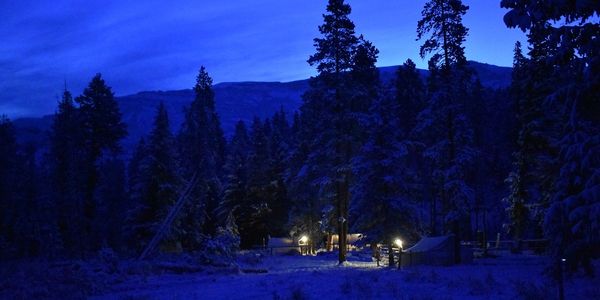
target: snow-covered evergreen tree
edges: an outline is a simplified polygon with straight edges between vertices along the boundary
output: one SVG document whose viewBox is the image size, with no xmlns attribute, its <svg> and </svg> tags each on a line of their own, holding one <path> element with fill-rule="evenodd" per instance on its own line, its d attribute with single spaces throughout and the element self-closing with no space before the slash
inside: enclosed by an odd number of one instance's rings
<svg viewBox="0 0 600 300">
<path fill-rule="evenodd" d="M 410 168 L 409 160 L 410 154 L 413 150 L 414 145 L 404 139 L 403 133 L 399 131 L 399 105 L 392 96 L 383 96 L 373 105 L 370 123 L 369 138 L 359 154 L 354 160 L 356 183 L 352 188 L 353 199 L 351 207 L 351 214 L 354 220 L 353 227 L 357 232 L 364 233 L 370 241 L 375 243 L 384 242 L 391 247 L 395 238 L 402 235 L 407 238 L 414 235 L 415 231 L 413 225 L 417 223 L 415 206 L 411 186 L 416 176 L 414 170 Z"/>
<path fill-rule="evenodd" d="M 131 249 L 140 249 L 140 241 L 145 240 L 139 235 L 140 231 L 147 231 L 146 224 L 140 222 L 139 217 L 142 211 L 146 209 L 144 198 L 145 198 L 148 184 L 149 164 L 149 159 L 147 143 L 145 137 L 141 137 L 137 144 L 129 161 L 127 172 L 127 190 L 129 197 L 129 204 L 127 208 L 126 225 L 124 228 L 124 235 L 128 241 L 127 246 Z"/>
<path fill-rule="evenodd" d="M 598 250 L 600 215 L 600 184 L 598 155 L 600 122 L 597 112 L 600 107 L 598 99 L 600 80 L 597 70 L 600 66 L 600 48 L 597 35 L 600 30 L 600 24 L 590 20 L 600 13 L 600 6 L 592 2 L 574 4 L 565 2 L 551 1 L 540 3 L 532 3 L 524 0 L 514 1 L 503 0 L 500 5 L 511 10 L 503 17 L 507 26 L 520 28 L 527 32 L 531 46 L 529 70 L 532 74 L 529 80 L 533 92 L 524 97 L 536 100 L 535 104 L 542 107 L 532 119 L 532 123 L 540 134 L 534 135 L 547 144 L 561 150 L 558 156 L 555 152 L 545 152 L 536 166 L 539 173 L 551 175 L 541 178 L 542 204 L 549 207 L 545 215 L 543 226 L 545 235 L 550 239 L 552 253 L 557 259 L 567 257 L 567 262 L 573 271 L 581 263 L 587 272 L 591 274 L 590 260 Z M 554 172 L 555 160 L 560 167 L 560 172 Z M 566 126 L 559 131 L 563 122 Z M 561 133 L 561 137 L 556 136 L 557 131 Z"/>
<path fill-rule="evenodd" d="M 148 138 L 148 145 L 141 141 L 132 161 L 132 189 L 136 199 L 134 208 L 130 214 L 130 222 L 135 229 L 133 233 L 139 246 L 144 246 L 156 232 L 162 222 L 177 199 L 180 183 L 178 178 L 175 152 L 173 146 L 174 138 L 170 130 L 168 114 L 164 105 L 160 102 L 154 122 L 154 126 Z M 170 228 L 168 237 L 163 239 L 162 246 L 174 248 L 178 242 L 177 237 L 181 233 L 178 229 L 181 225 L 177 223 Z"/>
<path fill-rule="evenodd" d="M 324 24 L 318 27 L 322 37 L 315 40 L 316 53 L 309 58 L 308 63 L 316 67 L 320 75 L 312 80 L 311 87 L 304 97 L 304 109 L 313 116 L 307 116 L 312 122 L 318 121 L 310 125 L 315 127 L 312 135 L 313 145 L 310 161 L 317 176 L 315 182 L 322 192 L 320 196 L 329 199 L 335 208 L 340 245 L 339 258 L 340 264 L 346 260 L 346 237 L 348 233 L 348 213 L 350 201 L 350 193 L 351 171 L 350 162 L 357 143 L 356 135 L 353 131 L 357 120 L 352 117 L 352 109 L 358 107 L 352 104 L 352 97 L 349 93 L 351 83 L 345 73 L 351 71 L 354 64 L 354 58 L 359 41 L 355 34 L 355 26 L 349 18 L 351 11 L 350 6 L 342 0 L 329 0 L 327 7 L 327 12 L 324 16 Z"/>
<path fill-rule="evenodd" d="M 424 57 L 431 55 L 429 62 L 430 69 L 444 69 L 447 73 L 451 67 L 467 63 L 463 44 L 468 33 L 468 29 L 462 24 L 462 17 L 469 8 L 463 4 L 461 0 L 430 0 L 425 5 L 422 11 L 422 19 L 418 21 L 417 30 L 417 39 L 420 40 L 426 38 L 420 48 L 420 56 Z"/>
<path fill-rule="evenodd" d="M 304 113 L 297 118 L 295 123 L 298 128 L 295 135 L 295 146 L 288 161 L 288 171 L 287 185 L 289 189 L 290 199 L 291 203 L 289 225 L 291 236 L 298 237 L 305 235 L 312 241 L 317 241 L 322 239 L 324 233 L 331 234 L 335 231 L 335 222 L 328 227 L 330 217 L 333 218 L 332 213 L 332 206 L 329 198 L 327 198 L 327 193 L 320 189 L 318 183 L 314 180 L 321 171 L 318 167 L 308 162 L 309 158 L 314 159 L 311 155 L 311 143 L 308 126 L 302 126 L 300 119 L 309 120 L 308 115 Z"/>
<path fill-rule="evenodd" d="M 600 159 L 598 155 L 600 151 L 600 126 L 580 117 L 577 112 L 578 101 L 574 100 L 572 104 L 569 121 L 566 126 L 564 135 L 560 142 L 561 148 L 560 158 L 561 168 L 560 173 L 556 181 L 556 191 L 552 199 L 552 203 L 546 215 L 544 222 L 545 235 L 551 239 L 552 255 L 567 259 L 570 270 L 574 271 L 577 267 L 582 266 L 588 275 L 593 275 L 594 271 L 591 262 L 600 249 Z"/>
<path fill-rule="evenodd" d="M 414 64 L 410 60 L 398 69 L 397 77 L 394 83 L 395 93 L 390 92 L 378 95 L 372 103 L 366 125 L 368 139 L 353 161 L 356 182 L 353 186 L 352 216 L 354 220 L 353 227 L 356 231 L 365 233 L 368 239 L 373 242 L 383 242 L 392 248 L 394 240 L 400 236 L 407 239 L 416 238 L 419 227 L 418 203 L 417 199 L 420 174 L 418 172 L 418 151 L 421 145 L 413 139 L 412 132 L 415 126 L 416 114 L 423 106 L 424 87 Z M 378 78 L 371 82 L 372 87 L 378 87 Z M 369 64 L 374 68 L 375 60 Z M 389 263 L 393 266 L 393 256 Z"/>
<path fill-rule="evenodd" d="M 185 213 L 181 218 L 183 236 L 181 236 L 184 248 L 189 250 L 198 249 L 205 235 L 209 235 L 215 232 L 218 219 L 216 215 L 216 210 L 222 190 L 220 172 L 224 161 L 225 147 L 225 141 L 218 116 L 215 110 L 214 92 L 212 88 L 212 80 L 205 68 L 201 67 L 194 87 L 195 99 L 185 111 L 185 118 L 178 136 L 179 160 L 183 176 L 186 180 L 190 180 L 196 175 L 198 179 L 196 185 L 193 189 L 184 211 Z"/>
<path fill-rule="evenodd" d="M 444 232 L 451 232 L 458 236 L 457 241 L 470 230 L 464 221 L 469 219 L 469 208 L 472 204 L 474 192 L 467 178 L 476 152 L 473 146 L 473 131 L 465 109 L 465 102 L 469 97 L 471 86 L 471 71 L 467 68 L 463 45 L 468 31 L 462 23 L 462 17 L 468 9 L 460 0 L 432 0 L 427 2 L 422 12 L 423 18 L 419 21 L 417 31 L 419 39 L 425 39 L 420 52 L 422 57 L 432 54 L 429 63 L 430 69 L 428 102 L 426 107 L 419 115 L 417 129 L 427 147 L 424 152 L 424 156 L 431 163 L 433 184 L 432 214 L 435 221 L 431 230 L 434 234 L 439 233 L 442 228 Z M 441 225 L 438 220 L 438 214 L 442 217 Z"/>
<path fill-rule="evenodd" d="M 247 198 L 246 191 L 248 176 L 248 159 L 250 148 L 250 142 L 246 126 L 244 122 L 240 120 L 236 125 L 234 134 L 227 148 L 227 154 L 225 166 L 225 185 L 223 198 L 218 208 L 218 213 L 222 224 L 232 215 L 236 221 L 240 220 L 240 214 Z"/>
<path fill-rule="evenodd" d="M 79 226 L 83 227 L 82 244 L 85 250 L 97 250 L 101 241 L 91 240 L 100 234 L 102 224 L 94 221 L 97 217 L 97 210 L 102 209 L 97 201 L 102 200 L 95 197 L 97 190 L 100 174 L 98 169 L 104 156 L 111 157 L 120 152 L 119 142 L 127 133 L 125 124 L 121 121 L 121 113 L 112 91 L 98 73 L 92 79 L 81 95 L 74 100 L 79 106 L 79 120 L 81 125 L 82 135 L 83 162 L 79 167 L 80 175 L 83 179 L 83 222 Z"/>
<path fill-rule="evenodd" d="M 48 155 L 49 171 L 51 175 L 52 196 L 58 208 L 57 220 L 64 249 L 68 255 L 81 254 L 77 251 L 83 250 L 82 239 L 83 231 L 80 225 L 83 221 L 83 188 L 85 181 L 82 180 L 80 165 L 85 162 L 82 160 L 85 153 L 80 146 L 83 136 L 78 110 L 69 91 L 65 90 L 62 98 L 58 105 L 58 109 L 54 116 L 53 124 L 50 134 L 50 150 Z"/>
<path fill-rule="evenodd" d="M 420 200 L 418 214 L 413 217 L 419 219 L 415 222 L 415 229 L 418 228 L 420 232 L 426 232 L 426 222 L 433 219 L 427 208 L 430 202 L 431 179 L 427 174 L 428 166 L 423 157 L 422 152 L 424 147 L 419 138 L 419 134 L 416 129 L 419 112 L 425 108 L 426 100 L 426 90 L 422 79 L 413 61 L 409 59 L 398 68 L 392 90 L 395 88 L 395 99 L 397 107 L 398 128 L 400 141 L 404 144 L 409 146 L 407 156 L 402 162 L 405 168 L 407 168 L 414 177 L 408 180 L 411 184 L 410 192 L 412 197 Z"/>
<path fill-rule="evenodd" d="M 433 219 L 431 232 L 436 234 L 441 231 L 455 234 L 455 260 L 460 261 L 458 248 L 460 239 L 467 237 L 470 232 L 470 210 L 474 205 L 475 194 L 470 177 L 477 152 L 473 143 L 473 128 L 467 112 L 467 101 L 473 97 L 473 87 L 472 72 L 467 66 L 463 44 L 468 32 L 467 28 L 462 24 L 462 17 L 468 9 L 460 0 L 431 0 L 426 3 L 417 27 L 418 39 L 425 39 L 420 52 L 422 58 L 430 54 L 429 67 L 430 71 L 428 103 L 425 109 L 420 113 L 417 128 L 426 146 L 423 155 L 430 164 L 433 189 L 431 214 Z"/>
<path fill-rule="evenodd" d="M 270 168 L 269 173 L 270 180 L 269 187 L 271 215 L 269 219 L 269 234 L 272 236 L 284 236 L 288 234 L 287 226 L 289 219 L 290 202 L 287 185 L 285 181 L 285 173 L 290 152 L 291 136 L 291 130 L 285 112 L 281 109 L 275 113 L 271 119 L 271 131 L 269 137 Z"/>
<path fill-rule="evenodd" d="M 403 65 L 397 69 L 394 84 L 396 92 L 395 96 L 399 106 L 399 127 L 406 136 L 409 137 L 416 126 L 418 113 L 424 108 L 425 102 L 425 87 L 415 64 L 412 60 L 408 59 Z"/>
<path fill-rule="evenodd" d="M 92 225 L 94 229 L 92 243 L 92 249 L 102 249 L 107 247 L 111 249 L 120 250 L 124 249 L 125 243 L 122 229 L 125 224 L 125 219 L 127 215 L 128 199 L 126 192 L 126 177 L 125 164 L 121 158 L 115 156 L 105 157 L 99 162 L 98 175 L 98 183 L 95 192 L 95 200 L 96 208 Z"/>
<path fill-rule="evenodd" d="M 270 207 L 271 197 L 269 186 L 271 182 L 270 171 L 270 147 L 267 132 L 270 132 L 270 124 L 268 120 L 264 123 L 257 117 L 255 117 L 251 126 L 250 139 L 250 150 L 248 160 L 248 181 L 246 187 L 247 199 L 245 205 L 239 208 L 246 213 L 244 213 L 245 218 L 240 218 L 240 231 L 242 247 L 247 247 L 266 244 L 269 233 L 269 220 L 273 209 Z"/>
<path fill-rule="evenodd" d="M 510 221 L 509 225 L 509 231 L 512 235 L 514 240 L 518 242 L 519 239 L 523 238 L 528 223 L 529 217 L 528 200 L 526 178 L 526 163 L 529 159 L 525 144 L 527 141 L 522 134 L 517 142 L 518 146 L 517 152 L 513 154 L 514 160 L 513 165 L 513 169 L 506 180 L 509 185 L 509 195 L 503 199 L 508 205 L 507 209 Z M 511 95 L 516 103 L 517 115 L 517 120 L 519 121 L 521 130 L 526 126 L 525 120 L 521 114 L 521 109 L 528 109 L 525 107 L 521 107 L 522 102 L 525 101 L 522 87 L 525 76 L 527 60 L 523 55 L 520 42 L 516 42 L 515 46 L 513 64 L 511 90 Z"/>
</svg>

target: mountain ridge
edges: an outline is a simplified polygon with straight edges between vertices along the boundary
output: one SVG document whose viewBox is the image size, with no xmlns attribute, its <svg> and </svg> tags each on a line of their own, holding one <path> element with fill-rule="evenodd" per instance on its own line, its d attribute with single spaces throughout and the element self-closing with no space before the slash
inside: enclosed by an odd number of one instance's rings
<svg viewBox="0 0 600 300">
<path fill-rule="evenodd" d="M 240 120 L 250 122 L 254 116 L 262 118 L 270 117 L 275 111 L 282 109 L 289 113 L 297 110 L 302 102 L 301 96 L 309 86 L 309 79 L 286 82 L 263 82 L 259 81 L 223 82 L 214 85 L 216 109 L 220 117 L 222 126 L 227 136 L 232 133 L 236 123 Z M 182 89 L 165 91 L 160 90 L 152 91 L 142 91 L 129 95 L 115 97 L 120 107 L 124 121 L 127 125 L 129 134 L 123 142 L 124 150 L 132 149 L 139 139 L 150 132 L 158 103 L 162 100 L 168 111 L 172 130 L 176 131 L 183 121 L 184 109 L 195 98 L 192 89 Z M 15 119 L 13 122 L 17 131 L 20 142 L 36 144 L 43 148 L 47 143 L 47 133 L 52 122 L 52 114 L 36 118 L 32 117 Z M 470 61 L 469 64 L 478 75 L 483 86 L 496 89 L 507 87 L 510 83 L 512 68 Z M 385 83 L 393 79 L 398 66 L 379 67 L 381 81 Z M 425 79 L 428 75 L 428 70 L 418 70 Z"/>
</svg>

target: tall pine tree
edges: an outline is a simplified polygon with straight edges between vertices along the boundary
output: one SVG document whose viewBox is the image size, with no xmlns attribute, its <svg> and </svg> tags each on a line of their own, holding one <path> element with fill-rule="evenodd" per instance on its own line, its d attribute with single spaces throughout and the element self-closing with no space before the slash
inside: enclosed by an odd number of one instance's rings
<svg viewBox="0 0 600 300">
<path fill-rule="evenodd" d="M 70 92 L 65 90 L 62 98 L 58 105 L 58 110 L 54 116 L 50 137 L 50 149 L 48 157 L 54 201 L 58 207 L 57 221 L 65 251 L 69 255 L 82 254 L 78 251 L 83 250 L 83 232 L 80 224 L 82 224 L 84 196 L 83 191 L 84 180 L 80 168 L 86 162 L 82 159 L 85 153 L 80 146 L 84 137 L 78 108 L 75 105 Z"/>
<path fill-rule="evenodd" d="M 218 209 L 218 213 L 221 224 L 225 224 L 228 217 L 232 214 L 237 223 L 237 227 L 240 228 L 240 222 L 246 222 L 244 219 L 247 209 L 246 204 L 247 198 L 248 168 L 248 162 L 250 150 L 250 140 L 248 134 L 247 128 L 244 122 L 240 120 L 236 125 L 234 134 L 228 146 L 226 162 L 224 167 L 225 171 L 225 185 L 223 199 L 220 204 Z"/>
<path fill-rule="evenodd" d="M 507 209 L 510 219 L 509 230 L 517 244 L 515 250 L 519 251 L 519 240 L 523 238 L 529 218 L 528 199 L 526 169 L 531 158 L 526 150 L 528 140 L 523 133 L 517 141 L 518 148 L 514 155 L 513 169 L 506 181 L 509 185 L 509 194 L 504 200 L 508 205 Z M 519 122 L 520 131 L 524 131 L 527 125 L 523 113 L 530 108 L 525 106 L 524 92 L 522 86 L 527 70 L 526 68 L 527 60 L 523 55 L 520 42 L 516 42 L 515 46 L 513 63 L 512 80 L 510 91 L 512 97 L 516 103 L 517 119 Z"/>
<path fill-rule="evenodd" d="M 83 230 L 83 245 L 86 250 L 96 250 L 107 237 L 102 235 L 102 222 L 94 222 L 97 218 L 97 210 L 107 207 L 98 207 L 102 199 L 96 198 L 96 194 L 100 175 L 99 168 L 102 164 L 104 158 L 108 158 L 107 162 L 111 162 L 110 158 L 120 151 L 119 141 L 126 135 L 126 127 L 121 118 L 121 113 L 111 88 L 107 86 L 101 75 L 96 74 L 81 95 L 75 99 L 79 106 L 79 118 L 83 134 L 82 145 L 84 153 L 82 156 L 84 161 L 80 167 L 81 175 L 84 181 L 83 196 L 83 220 L 82 224 Z"/>
<path fill-rule="evenodd" d="M 468 97 L 470 86 L 470 72 L 467 67 L 463 44 L 468 31 L 462 23 L 462 17 L 468 9 L 460 0 L 430 0 L 425 5 L 417 29 L 418 39 L 425 39 L 420 52 L 422 58 L 430 54 L 429 100 L 425 109 L 420 113 L 418 128 L 425 140 L 427 147 L 424 152 L 425 157 L 430 160 L 435 193 L 432 202 L 434 223 L 431 230 L 434 234 L 442 231 L 455 234 L 455 260 L 460 260 L 458 243 L 463 234 L 470 231 L 464 221 L 469 220 L 468 209 L 473 201 L 473 190 L 467 178 L 469 170 L 475 155 L 475 151 L 472 146 L 472 128 L 465 112 L 465 101 Z M 442 218 L 442 228 L 438 223 L 438 213 Z"/>
<path fill-rule="evenodd" d="M 218 116 L 215 110 L 214 92 L 212 88 L 212 80 L 205 68 L 201 67 L 194 86 L 195 98 L 185 112 L 185 118 L 178 136 L 179 152 L 179 160 L 184 178 L 190 180 L 196 175 L 198 179 L 197 183 L 193 189 L 185 210 L 186 214 L 182 218 L 183 246 L 187 249 L 197 249 L 203 241 L 205 235 L 215 234 L 217 222 L 216 210 L 222 190 L 220 172 L 224 161 L 225 149 L 225 141 Z"/>
<path fill-rule="evenodd" d="M 144 246 L 156 232 L 170 209 L 178 198 L 178 188 L 180 184 L 178 177 L 174 145 L 174 138 L 170 130 L 168 114 L 162 101 L 158 106 L 153 128 L 149 136 L 147 145 L 141 144 L 136 154 L 142 156 L 135 159 L 136 166 L 132 166 L 138 170 L 132 170 L 138 178 L 131 178 L 135 181 L 139 181 L 139 185 L 134 187 L 135 191 L 139 196 L 133 214 L 133 222 L 136 229 L 135 234 L 136 240 L 140 242 L 139 246 Z M 177 223 L 170 231 L 170 237 L 162 241 L 162 247 L 174 248 L 177 244 L 177 236 L 181 234 L 177 228 L 181 226 Z"/>
<path fill-rule="evenodd" d="M 514 1 L 503 0 L 500 5 L 511 10 L 504 17 L 506 25 L 527 31 L 531 46 L 529 70 L 531 74 L 528 83 L 535 88 L 524 97 L 538 105 L 537 114 L 532 114 L 529 125 L 534 128 L 537 145 L 553 146 L 559 149 L 559 153 L 545 151 L 537 155 L 535 170 L 546 175 L 540 183 L 541 204 L 548 207 L 543 224 L 545 236 L 550 239 L 552 253 L 556 259 L 556 269 L 560 268 L 560 258 L 566 258 L 571 270 L 575 270 L 580 263 L 588 273 L 592 273 L 591 258 L 598 252 L 600 215 L 600 180 L 598 155 L 600 124 L 599 112 L 600 60 L 600 46 L 597 36 L 600 29 L 600 24 L 591 20 L 600 13 L 600 6 L 593 2 L 572 3 L 551 1 L 542 3 L 532 3 L 524 0 Z M 555 160 L 561 170 L 552 173 Z M 555 136 L 555 132 L 560 132 L 560 137 Z"/>
<path fill-rule="evenodd" d="M 355 26 L 349 18 L 351 7 L 342 0 L 329 0 L 327 7 L 327 12 L 324 16 L 324 24 L 318 27 L 322 37 L 315 40 L 316 53 L 309 58 L 308 62 L 311 66 L 316 66 L 319 73 L 318 77 L 312 80 L 311 87 L 305 96 L 305 109 L 314 116 L 305 116 L 319 123 L 310 124 L 315 128 L 312 139 L 314 144 L 313 163 L 326 172 L 320 174 L 317 184 L 323 187 L 325 191 L 330 190 L 324 197 L 330 199 L 334 206 L 337 223 L 337 230 L 339 237 L 339 263 L 343 263 L 346 259 L 346 249 L 348 229 L 348 215 L 350 200 L 350 191 L 351 171 L 350 162 L 353 152 L 357 148 L 352 130 L 354 121 L 351 117 L 352 108 L 351 97 L 348 93 L 350 82 L 345 73 L 351 71 L 354 63 L 354 55 L 359 41 L 355 34 Z M 333 161 L 328 160 L 333 157 Z M 333 169 L 333 173 L 328 172 Z"/>
</svg>

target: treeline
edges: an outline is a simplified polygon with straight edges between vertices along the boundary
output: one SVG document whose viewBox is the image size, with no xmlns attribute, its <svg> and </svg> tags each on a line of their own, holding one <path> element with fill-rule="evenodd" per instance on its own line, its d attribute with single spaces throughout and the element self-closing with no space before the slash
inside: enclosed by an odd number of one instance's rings
<svg viewBox="0 0 600 300">
<path fill-rule="evenodd" d="M 568 257 L 573 269 L 581 262 L 585 267 L 598 249 L 600 219 L 599 66 L 598 23 L 585 22 L 600 8 L 547 3 L 547 10 L 521 1 L 502 1 L 502 5 L 511 9 L 505 18 L 508 26 L 518 26 L 528 33 L 528 54 L 516 43 L 514 55 L 513 82 L 508 90 L 493 90 L 482 86 L 473 70 L 469 68 L 463 45 L 469 33 L 461 18 L 469 9 L 458 0 L 428 0 L 416 29 L 422 58 L 429 58 L 429 76 L 422 79 L 410 59 L 399 68 L 393 82 L 381 82 L 376 66 L 378 49 L 355 30 L 349 5 L 342 0 L 330 0 L 309 64 L 316 67 L 318 75 L 312 78 L 298 113 L 278 112 L 266 120 L 255 118 L 250 125 L 240 121 L 229 141 L 225 139 L 215 108 L 212 80 L 204 68 L 200 70 L 194 90 L 197 96 L 185 110 L 185 120 L 176 133 L 171 132 L 167 110 L 160 104 L 150 133 L 139 142 L 131 159 L 123 157 L 118 142 L 127 134 L 112 92 L 98 74 L 75 100 L 66 90 L 53 121 L 50 150 L 41 151 L 17 144 L 10 121 L 3 117 L 0 127 L 0 196 L 2 208 L 0 239 L 2 254 L 9 257 L 48 255 L 84 256 L 103 247 L 136 254 L 147 244 L 186 186 L 193 183 L 187 202 L 160 245 L 162 251 L 206 251 L 253 247 L 267 243 L 270 237 L 308 235 L 315 245 L 327 235 L 341 233 L 342 244 L 346 233 L 361 232 L 372 242 L 391 243 L 397 236 L 413 241 L 424 235 L 455 234 L 461 240 L 475 240 L 477 234 L 509 233 L 513 239 L 548 238 L 555 257 Z M 570 26 L 557 26 L 553 22 L 565 17 Z M 345 260 L 345 252 L 340 250 L 340 262 Z"/>
<path fill-rule="evenodd" d="M 556 268 L 560 268 L 560 259 L 565 259 L 571 272 L 582 265 L 588 275 L 593 272 L 590 260 L 600 254 L 600 137 L 600 41 L 598 37 L 600 25 L 594 18 L 600 14 L 600 5 L 596 3 L 577 4 L 554 1 L 533 4 L 527 1 L 512 1 L 502 0 L 501 5 L 509 10 L 504 19 L 507 26 L 520 28 L 528 34 L 528 56 L 523 55 L 522 44 L 515 44 L 513 78 L 510 90 L 511 97 L 515 103 L 518 128 L 517 149 L 513 154 L 513 167 L 507 179 L 509 191 L 505 201 L 511 221 L 509 228 L 515 240 L 534 235 L 542 235 L 550 241 L 550 252 L 556 259 Z"/>
</svg>

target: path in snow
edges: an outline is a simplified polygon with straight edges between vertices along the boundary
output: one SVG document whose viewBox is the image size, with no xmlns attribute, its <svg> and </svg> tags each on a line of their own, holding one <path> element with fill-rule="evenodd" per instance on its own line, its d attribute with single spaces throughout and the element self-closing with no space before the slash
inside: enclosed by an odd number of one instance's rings
<svg viewBox="0 0 600 300">
<path fill-rule="evenodd" d="M 510 255 L 503 258 L 476 260 L 473 264 L 447 267 L 414 267 L 400 271 L 383 267 L 377 267 L 374 262 L 362 261 L 350 261 L 346 266 L 338 266 L 333 256 L 320 257 L 282 256 L 265 257 L 261 262 L 250 266 L 242 264 L 242 268 L 249 267 L 267 270 L 267 274 L 257 274 L 205 272 L 196 274 L 151 276 L 146 278 L 134 277 L 114 287 L 111 293 L 95 298 L 99 299 L 482 299 L 514 299 L 518 295 L 523 297 L 552 299 L 556 294 L 556 286 L 541 275 L 547 265 L 545 257 L 529 255 Z M 600 280 L 577 277 L 566 283 L 567 299 L 600 299 Z"/>
</svg>

